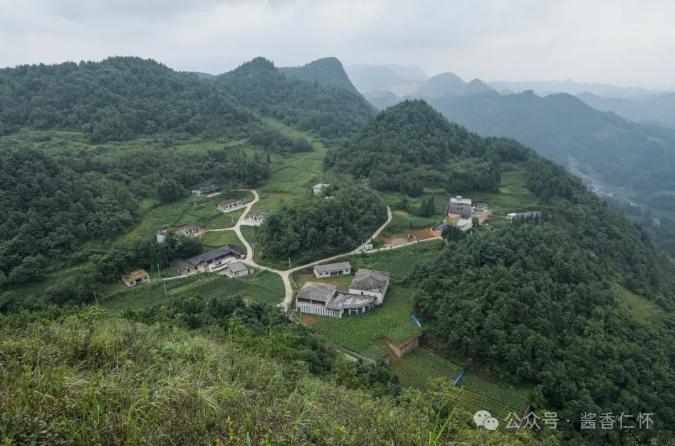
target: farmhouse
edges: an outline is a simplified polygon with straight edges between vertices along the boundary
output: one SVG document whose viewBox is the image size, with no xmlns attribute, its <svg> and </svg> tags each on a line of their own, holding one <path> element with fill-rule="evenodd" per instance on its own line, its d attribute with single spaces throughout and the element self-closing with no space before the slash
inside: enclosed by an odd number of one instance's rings
<svg viewBox="0 0 675 446">
<path fill-rule="evenodd" d="M 334 285 L 312 282 L 307 282 L 296 295 L 296 307 L 298 311 L 306 313 L 340 318 L 344 315 L 357 314 L 362 314 L 375 306 L 375 298 L 371 296 L 347 294 L 338 292 Z"/>
<path fill-rule="evenodd" d="M 247 276 L 250 272 L 248 268 L 244 263 L 240 262 L 234 262 L 229 265 L 226 272 L 227 275 L 233 278 Z"/>
<path fill-rule="evenodd" d="M 465 218 L 470 217 L 472 210 L 472 202 L 470 199 L 466 199 L 461 196 L 457 196 L 456 198 L 450 198 L 450 204 L 448 209 L 448 213 L 453 214 L 458 214 Z"/>
<path fill-rule="evenodd" d="M 242 253 L 228 245 L 222 247 L 194 257 L 186 260 L 179 259 L 173 263 L 174 269 L 181 274 L 183 274 L 199 270 L 213 269 L 223 264 L 224 260 L 229 257 L 235 257 L 239 258 L 243 257 Z"/>
<path fill-rule="evenodd" d="M 128 287 L 132 287 L 137 285 L 143 283 L 149 282 L 150 279 L 148 273 L 144 270 L 139 270 L 133 271 L 130 273 L 122 276 L 123 281 Z"/>
<path fill-rule="evenodd" d="M 202 227 L 190 224 L 182 227 L 177 228 L 173 227 L 167 228 L 160 231 L 156 234 L 156 239 L 158 243 L 164 242 L 168 233 L 174 233 L 179 234 L 185 236 L 192 236 L 200 234 L 204 229 Z"/>
<path fill-rule="evenodd" d="M 213 185 L 209 185 L 209 186 L 202 187 L 198 189 L 194 190 L 191 191 L 192 195 L 195 196 L 201 197 L 202 196 L 206 196 L 219 191 L 221 190 L 221 187 Z"/>
<path fill-rule="evenodd" d="M 447 226 L 448 228 L 448 223 L 445 221 L 442 222 L 442 223 L 437 226 L 433 228 L 433 231 L 440 234 L 444 231 Z"/>
<path fill-rule="evenodd" d="M 323 265 L 318 265 L 314 267 L 314 273 L 315 277 L 319 278 L 335 276 L 340 275 L 346 275 L 351 274 L 351 264 L 348 262 L 341 262 L 337 263 Z"/>
<path fill-rule="evenodd" d="M 318 184 L 317 184 L 312 187 L 314 195 L 315 194 L 317 194 L 321 192 L 321 190 L 329 186 L 330 186 L 330 184 L 320 183 Z"/>
<path fill-rule="evenodd" d="M 243 206 L 243 202 L 241 200 L 237 199 L 230 199 L 218 203 L 217 205 L 218 209 L 222 210 L 223 211 L 227 211 L 235 209 Z"/>
<path fill-rule="evenodd" d="M 380 271 L 365 269 L 359 269 L 356 274 L 349 287 L 349 294 L 371 296 L 375 298 L 375 304 L 380 306 L 383 302 L 384 296 L 389 285 L 390 277 L 389 272 Z"/>
<path fill-rule="evenodd" d="M 263 223 L 265 219 L 266 215 L 266 213 L 260 212 L 257 212 L 253 213 L 249 213 L 247 217 L 248 220 L 259 225 Z"/>
</svg>

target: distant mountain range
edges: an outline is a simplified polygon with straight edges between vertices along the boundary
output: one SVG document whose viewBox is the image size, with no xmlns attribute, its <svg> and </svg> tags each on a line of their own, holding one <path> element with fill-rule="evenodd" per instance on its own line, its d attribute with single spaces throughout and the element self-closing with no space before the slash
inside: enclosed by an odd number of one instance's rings
<svg viewBox="0 0 675 446">
<path fill-rule="evenodd" d="M 346 67 L 346 71 L 357 90 L 363 93 L 375 91 L 390 91 L 398 95 L 404 95 L 414 93 L 429 77 L 421 68 L 415 65 L 409 65 L 407 66 L 395 64 L 385 65 L 368 65 L 360 64 Z"/>
<path fill-rule="evenodd" d="M 602 83 L 580 83 L 568 79 L 564 81 L 524 81 L 512 82 L 500 81 L 486 82 L 490 87 L 500 92 L 505 91 L 516 93 L 532 90 L 539 95 L 546 95 L 560 93 L 565 93 L 573 95 L 589 92 L 597 96 L 608 98 L 627 98 L 634 99 L 647 98 L 660 92 L 634 87 L 624 88 Z"/>
<path fill-rule="evenodd" d="M 448 95 L 453 96 L 464 96 L 478 94 L 493 90 L 479 79 L 475 79 L 467 83 L 454 73 L 446 72 L 448 73 L 442 73 L 431 78 L 421 85 L 419 89 L 415 92 L 415 96 L 421 98 L 434 98 Z"/>
<path fill-rule="evenodd" d="M 639 100 L 623 98 L 603 98 L 588 92 L 584 92 L 576 96 L 588 105 L 600 111 L 611 111 L 625 118 L 649 124 L 661 125 L 675 129 L 675 93 L 663 93 Z"/>
</svg>

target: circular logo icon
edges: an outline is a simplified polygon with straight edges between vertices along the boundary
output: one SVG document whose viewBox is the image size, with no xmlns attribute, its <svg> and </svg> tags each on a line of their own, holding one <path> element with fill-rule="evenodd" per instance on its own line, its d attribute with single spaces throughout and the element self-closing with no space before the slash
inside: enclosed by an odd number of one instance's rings
<svg viewBox="0 0 675 446">
<path fill-rule="evenodd" d="M 483 426 L 487 429 L 491 431 L 493 431 L 497 429 L 499 425 L 499 420 L 493 417 L 489 417 L 484 420 Z"/>
<path fill-rule="evenodd" d="M 483 410 L 478 410 L 474 415 L 473 419 L 477 426 L 484 426 L 484 423 L 486 419 L 492 418 L 491 414 L 487 411 Z"/>
</svg>

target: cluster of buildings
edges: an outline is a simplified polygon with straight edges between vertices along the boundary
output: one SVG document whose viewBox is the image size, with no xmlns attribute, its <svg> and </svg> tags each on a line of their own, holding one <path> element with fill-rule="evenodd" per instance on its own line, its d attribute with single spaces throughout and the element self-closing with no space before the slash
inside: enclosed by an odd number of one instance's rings
<svg viewBox="0 0 675 446">
<path fill-rule="evenodd" d="M 246 255 L 228 245 L 224 246 L 219 248 L 196 256 L 189 259 L 177 259 L 172 262 L 172 267 L 181 275 L 192 273 L 199 271 L 210 271 L 219 267 L 231 258 L 244 258 Z"/>
<path fill-rule="evenodd" d="M 345 315 L 362 314 L 378 305 L 382 305 L 390 280 L 389 272 L 364 269 L 359 269 L 350 284 L 346 293 L 338 291 L 336 285 L 314 282 L 306 282 L 296 295 L 296 310 L 303 313 L 340 318 Z M 342 262 L 332 264 L 315 266 L 314 271 L 315 278 L 323 278 L 351 274 L 352 268 L 350 262 Z"/>
<path fill-rule="evenodd" d="M 480 221 L 484 220 L 488 211 L 488 206 L 484 203 L 473 203 L 471 199 L 460 196 L 451 198 L 446 211 L 446 219 L 432 230 L 440 234 L 451 223 L 461 229 L 469 229 L 472 216 L 478 214 Z"/>
<path fill-rule="evenodd" d="M 213 185 L 208 185 L 210 186 L 205 186 L 198 189 L 192 190 L 191 193 L 194 196 L 199 197 L 212 195 L 221 191 L 223 189 L 219 186 Z"/>
</svg>

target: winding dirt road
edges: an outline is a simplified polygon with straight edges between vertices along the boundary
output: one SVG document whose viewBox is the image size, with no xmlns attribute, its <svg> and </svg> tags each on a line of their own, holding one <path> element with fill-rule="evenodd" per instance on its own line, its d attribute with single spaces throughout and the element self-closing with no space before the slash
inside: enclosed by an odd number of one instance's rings
<svg viewBox="0 0 675 446">
<path fill-rule="evenodd" d="M 246 257 L 240 261 L 250 266 L 263 270 L 272 272 L 280 275 L 284 284 L 285 292 L 285 297 L 281 304 L 286 310 L 289 310 L 292 302 L 293 294 L 293 290 L 290 279 L 291 276 L 294 272 L 320 264 L 329 261 L 356 254 L 363 251 L 364 245 L 361 245 L 353 250 L 348 252 L 299 266 L 283 271 L 274 269 L 258 264 L 254 261 L 254 254 L 253 249 L 241 232 L 241 227 L 252 208 L 259 200 L 259 196 L 257 190 L 240 189 L 244 191 L 252 192 L 255 199 L 246 205 L 244 211 L 234 226 L 230 228 L 209 230 L 205 232 L 234 231 L 246 249 Z M 392 212 L 387 205 L 387 219 L 385 223 L 378 228 L 366 242 L 366 244 L 377 237 L 386 227 L 392 221 Z M 367 254 L 371 253 L 408 246 L 415 243 L 408 243 L 403 245 L 366 251 Z M 436 240 L 436 237 L 418 242 L 416 243 L 432 240 Z M 166 280 L 175 279 L 175 277 L 164 279 Z"/>
</svg>

